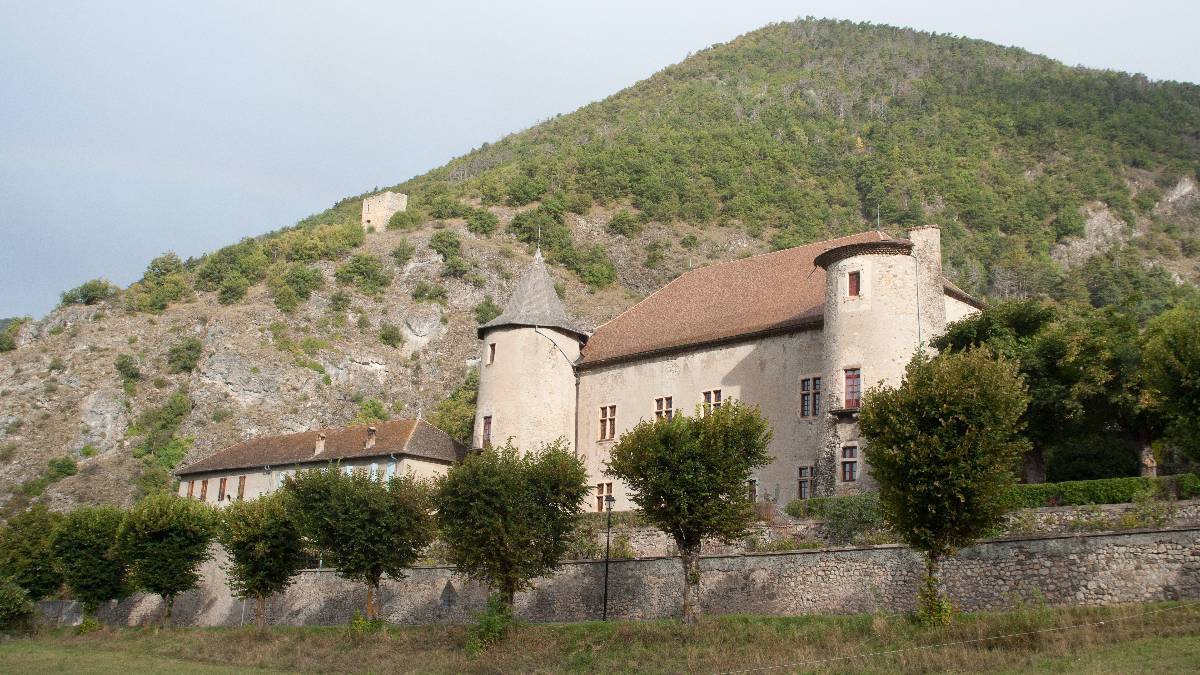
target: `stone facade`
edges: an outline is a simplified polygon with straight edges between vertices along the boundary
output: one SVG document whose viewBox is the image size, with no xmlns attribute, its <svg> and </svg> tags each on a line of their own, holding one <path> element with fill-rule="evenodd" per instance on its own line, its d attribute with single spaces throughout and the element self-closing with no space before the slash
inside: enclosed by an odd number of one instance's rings
<svg viewBox="0 0 1200 675">
<path fill-rule="evenodd" d="M 1133 602 L 1200 598 L 1200 527 L 1168 530 L 996 540 L 966 549 L 943 564 L 942 582 L 957 608 L 966 611 L 999 610 L 1027 603 L 1061 605 L 1105 605 Z M 701 559 L 700 606 L 709 614 L 745 613 L 779 615 L 912 611 L 923 566 L 920 555 L 900 545 L 797 552 L 707 556 Z M 411 569 L 403 579 L 383 582 L 383 618 L 394 623 L 468 622 L 485 605 L 487 589 L 443 566 Z M 677 616 L 681 590 L 680 560 L 666 557 L 614 561 L 610 563 L 609 616 L 618 619 L 655 619 Z M 603 561 L 565 563 L 557 574 L 537 581 L 532 589 L 517 596 L 517 615 L 526 620 L 542 622 L 596 620 L 602 611 Z M 271 623 L 298 625 L 345 624 L 364 603 L 365 588 L 324 570 L 304 572 L 288 591 L 269 600 L 268 616 Z M 217 560 L 206 564 L 204 587 L 177 598 L 174 614 L 180 625 L 240 625 L 253 617 L 253 606 L 231 596 Z M 99 617 L 110 623 L 136 625 L 157 621 L 160 600 L 155 596 L 138 595 L 114 606 L 100 608 Z M 77 603 L 43 602 L 40 606 L 48 622 L 77 623 L 80 617 Z"/>
<path fill-rule="evenodd" d="M 862 458 L 867 449 L 858 434 L 857 413 L 845 392 L 848 368 L 856 371 L 861 392 L 875 385 L 898 385 L 909 359 L 945 329 L 947 320 L 965 317 L 979 310 L 942 277 L 940 229 L 930 226 L 911 229 L 907 241 L 866 233 L 830 242 L 821 254 L 793 264 L 781 282 L 765 289 L 733 268 L 717 274 L 713 285 L 697 289 L 695 295 L 731 293 L 732 286 L 746 282 L 757 290 L 740 305 L 722 310 L 723 324 L 754 325 L 756 302 L 765 294 L 809 293 L 798 308 L 816 313 L 803 322 L 784 315 L 784 328 L 773 325 L 708 341 L 589 362 L 589 336 L 571 330 L 539 258 L 520 283 L 503 316 L 480 328 L 482 364 L 473 444 L 481 448 L 486 423 L 493 443 L 500 444 L 511 437 L 517 447 L 528 451 L 563 437 L 584 461 L 595 492 L 587 509 L 599 510 L 602 490 L 615 496 L 614 510 L 633 508 L 624 485 L 603 470 L 615 440 L 642 420 L 652 420 L 667 405 L 675 412 L 694 415 L 709 395 L 756 405 L 771 424 L 774 436 L 769 451 L 774 461 L 758 471 L 752 488 L 758 499 L 783 505 L 799 496 L 802 474 L 807 474 L 809 495 L 849 494 L 874 487 Z M 643 316 L 652 297 L 598 329 L 594 337 L 613 335 L 624 316 Z M 803 389 L 820 381 L 821 413 L 805 412 Z M 622 339 L 643 342 L 648 330 L 621 333 Z M 676 325 L 662 325 L 658 333 L 672 333 Z M 608 351 L 621 340 L 607 339 Z"/>
<path fill-rule="evenodd" d="M 385 229 L 390 218 L 397 212 L 406 211 L 408 198 L 406 194 L 389 191 L 385 191 L 365 198 L 362 203 L 361 223 L 365 231 L 381 231 Z"/>
</svg>

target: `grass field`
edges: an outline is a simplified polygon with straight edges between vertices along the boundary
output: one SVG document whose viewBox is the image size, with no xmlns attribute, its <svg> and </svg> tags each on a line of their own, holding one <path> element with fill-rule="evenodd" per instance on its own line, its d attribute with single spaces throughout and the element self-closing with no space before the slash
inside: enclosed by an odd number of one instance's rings
<svg viewBox="0 0 1200 675">
<path fill-rule="evenodd" d="M 277 671 L 487 673 L 534 672 L 674 672 L 721 673 L 760 669 L 756 672 L 900 672 L 981 671 L 998 672 L 1167 673 L 1200 671 L 1200 603 L 1163 603 L 1106 608 L 1028 609 L 1013 612 L 963 615 L 945 629 L 923 629 L 904 617 L 878 614 L 841 617 L 765 617 L 735 616 L 706 619 L 692 628 L 671 621 L 522 625 L 505 642 L 472 659 L 463 650 L 467 630 L 460 626 L 391 627 L 366 635 L 351 635 L 345 628 L 197 629 L 108 629 L 79 637 L 67 629 L 0 641 L 0 671 L 16 673 L 227 673 L 254 668 Z"/>
</svg>

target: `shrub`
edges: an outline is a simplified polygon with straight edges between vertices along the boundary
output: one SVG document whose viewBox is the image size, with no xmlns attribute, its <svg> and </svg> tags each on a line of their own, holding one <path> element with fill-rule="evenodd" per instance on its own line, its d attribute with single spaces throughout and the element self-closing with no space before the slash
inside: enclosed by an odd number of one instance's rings
<svg viewBox="0 0 1200 675">
<path fill-rule="evenodd" d="M 502 313 L 502 308 L 496 304 L 492 296 L 487 294 L 484 300 L 477 304 L 473 310 L 476 321 L 480 325 L 485 324 L 498 316 Z"/>
<path fill-rule="evenodd" d="M 402 240 L 392 251 L 391 254 L 398 267 L 404 267 L 412 258 L 415 253 L 415 246 L 406 240 Z"/>
<path fill-rule="evenodd" d="M 281 269 L 276 269 L 268 278 L 268 286 L 277 307 L 286 314 L 295 310 L 299 303 L 308 299 L 313 291 L 324 285 L 324 278 L 320 271 L 303 263 L 294 262 Z"/>
<path fill-rule="evenodd" d="M 449 230 L 440 230 L 431 236 L 428 244 L 430 248 L 436 252 L 446 261 L 461 255 L 461 241 L 455 233 Z"/>
<path fill-rule="evenodd" d="M 167 358 L 168 372 L 176 373 L 192 372 L 196 367 L 202 354 L 202 343 L 197 337 L 188 337 L 169 348 Z"/>
<path fill-rule="evenodd" d="M 379 260 L 368 254 L 357 254 L 337 269 L 335 276 L 339 283 L 355 285 L 361 291 L 369 295 L 376 295 L 392 282 L 392 274 L 383 268 Z"/>
<path fill-rule="evenodd" d="M 350 296 L 344 291 L 338 290 L 330 296 L 330 309 L 335 312 L 342 312 L 346 310 L 350 307 L 351 301 Z"/>
<path fill-rule="evenodd" d="M 111 298 L 118 292 L 118 288 L 104 279 L 93 279 L 79 286 L 62 293 L 60 304 L 64 306 L 74 304 L 92 305 Z"/>
<path fill-rule="evenodd" d="M 30 626 L 33 620 L 35 609 L 34 605 L 26 593 L 19 585 L 8 579 L 0 578 L 0 630 L 17 630 L 24 629 Z"/>
<path fill-rule="evenodd" d="M 53 532 L 51 542 L 55 563 L 62 572 L 66 584 L 75 599 L 81 603 L 85 614 L 90 615 L 104 602 L 125 597 L 129 589 L 125 583 L 126 567 L 123 559 L 114 553 L 113 544 L 124 515 L 117 507 L 80 507 L 67 514 Z"/>
<path fill-rule="evenodd" d="M 479 382 L 479 370 L 474 368 L 469 371 L 463 382 L 444 400 L 437 405 L 430 417 L 430 422 L 456 440 L 467 445 L 471 445 Z"/>
<path fill-rule="evenodd" d="M 433 199 L 430 204 L 429 211 L 431 216 L 437 219 L 443 219 L 458 218 L 466 216 L 469 208 L 450 195 L 441 195 Z"/>
<path fill-rule="evenodd" d="M 238 272 L 230 272 L 221 281 L 218 291 L 218 301 L 222 304 L 232 304 L 244 298 L 250 285 L 250 281 Z"/>
<path fill-rule="evenodd" d="M 359 409 L 351 423 L 358 424 L 366 424 L 375 421 L 384 421 L 389 420 L 390 416 L 385 405 L 379 399 L 372 398 L 361 401 Z"/>
<path fill-rule="evenodd" d="M 424 220 L 424 215 L 418 211 L 413 210 L 397 211 L 390 217 L 386 226 L 390 230 L 404 230 L 419 226 Z"/>
<path fill-rule="evenodd" d="M 250 284 L 262 280 L 271 261 L 259 240 L 246 238 L 239 243 L 225 247 L 204 257 L 196 269 L 196 289 L 204 291 L 220 290 L 220 302 L 227 304 L 241 298 Z"/>
<path fill-rule="evenodd" d="M 642 224 L 636 215 L 627 211 L 618 211 L 609 221 L 607 225 L 608 232 L 626 237 L 634 237 L 640 234 L 642 230 Z"/>
<path fill-rule="evenodd" d="M 602 245 L 596 244 L 582 248 L 574 248 L 558 256 L 557 260 L 577 274 L 580 279 L 592 289 L 602 288 L 611 285 L 616 279 L 616 273 L 615 266 L 607 251 Z"/>
<path fill-rule="evenodd" d="M 464 258 L 460 256 L 454 256 L 447 259 L 443 265 L 442 276 L 457 278 L 464 278 L 471 272 L 472 268 L 471 264 Z"/>
<path fill-rule="evenodd" d="M 175 597 L 193 588 L 200 580 L 199 566 L 208 559 L 216 522 L 213 510 L 201 502 L 166 493 L 151 494 L 132 508 L 125 516 L 117 533 L 116 542 L 117 554 L 129 563 L 129 577 L 134 586 L 162 597 L 164 603 L 163 622 L 170 619 Z"/>
<path fill-rule="evenodd" d="M 468 654 L 473 655 L 481 654 L 489 647 L 504 640 L 514 623 L 513 615 L 511 606 L 505 602 L 503 597 L 499 593 L 489 596 L 485 610 L 475 615 L 476 623 L 469 628 L 465 648 Z"/>
<path fill-rule="evenodd" d="M 824 533 L 832 542 L 846 544 L 860 542 L 862 538 L 886 529 L 878 495 L 875 491 L 859 495 L 795 500 L 785 506 L 785 513 L 796 518 L 812 518 L 824 520 Z"/>
<path fill-rule="evenodd" d="M 137 367 L 132 355 L 121 353 L 116 358 L 115 363 L 115 367 L 122 380 L 126 382 L 130 382 L 139 380 L 141 376 L 140 370 Z"/>
<path fill-rule="evenodd" d="M 448 299 L 447 289 L 439 284 L 435 284 L 424 281 L 420 281 L 414 287 L 410 296 L 417 302 L 424 302 L 435 303 L 445 305 Z"/>
<path fill-rule="evenodd" d="M 473 233 L 479 235 L 489 235 L 495 231 L 499 223 L 498 218 L 491 212 L 485 209 L 472 209 L 466 218 L 466 222 L 468 230 Z"/>
<path fill-rule="evenodd" d="M 63 583 L 62 576 L 54 565 L 50 538 L 54 529 L 61 520 L 61 516 L 48 510 L 45 505 L 37 504 L 30 509 L 11 517 L 0 531 L 0 578 L 9 579 L 21 587 L 32 600 L 39 600 L 55 593 Z"/>
<path fill-rule="evenodd" d="M 381 325 L 380 334 L 380 338 L 381 342 L 394 348 L 399 348 L 404 344 L 405 340 L 400 328 L 393 324 L 389 323 L 385 323 Z"/>
<path fill-rule="evenodd" d="M 151 261 L 141 280 L 132 286 L 126 296 L 126 306 L 132 311 L 161 312 L 171 303 L 186 298 L 190 293 L 190 283 L 183 263 L 175 253 L 168 253 Z"/>
<path fill-rule="evenodd" d="M 694 250 L 698 248 L 700 243 L 698 238 L 694 235 L 689 234 L 680 239 L 680 245 L 684 248 L 690 250 Z"/>
<path fill-rule="evenodd" d="M 170 396 L 163 406 L 148 409 L 138 416 L 130 433 L 146 435 L 142 444 L 134 449 L 134 456 L 155 463 L 167 470 L 175 468 L 185 455 L 192 440 L 179 438 L 174 435 L 192 410 L 192 403 L 185 392 L 179 391 Z"/>
</svg>

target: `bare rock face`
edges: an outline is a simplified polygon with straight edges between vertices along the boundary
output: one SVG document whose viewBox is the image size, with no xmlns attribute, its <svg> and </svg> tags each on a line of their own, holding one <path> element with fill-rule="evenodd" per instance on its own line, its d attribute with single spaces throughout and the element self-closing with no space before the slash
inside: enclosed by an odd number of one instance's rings
<svg viewBox="0 0 1200 675">
<path fill-rule="evenodd" d="M 203 366 L 199 375 L 202 382 L 223 391 L 242 406 L 260 403 L 269 398 L 274 399 L 278 398 L 280 391 L 280 375 L 273 367 L 246 360 L 238 354 L 227 351 L 220 351 L 212 355 Z"/>
<path fill-rule="evenodd" d="M 1092 202 L 1084 207 L 1085 225 L 1085 233 L 1083 237 L 1069 237 L 1051 250 L 1051 258 L 1069 268 L 1085 262 L 1090 257 L 1103 252 L 1128 239 L 1128 229 L 1124 221 L 1113 213 L 1106 205 L 1100 202 Z"/>
<path fill-rule="evenodd" d="M 338 363 L 328 366 L 327 370 L 333 382 L 339 385 L 344 385 L 356 390 L 374 391 L 387 384 L 389 377 L 389 368 L 386 360 L 379 356 L 363 353 L 353 353 Z"/>
<path fill-rule="evenodd" d="M 80 403 L 81 432 L 77 443 L 79 447 L 91 445 L 102 452 L 109 452 L 117 447 L 127 424 L 126 414 L 119 392 L 107 389 L 99 389 L 85 396 Z"/>
<path fill-rule="evenodd" d="M 1200 188 L 1190 176 L 1184 176 L 1169 190 L 1163 196 L 1154 208 L 1154 213 L 1159 216 L 1178 209 L 1200 196 Z"/>
<path fill-rule="evenodd" d="M 405 316 L 403 324 L 403 331 L 405 339 L 405 355 L 410 356 L 415 353 L 419 352 L 445 332 L 445 327 L 442 321 L 441 311 L 435 306 L 424 305 L 415 307 Z"/>
</svg>

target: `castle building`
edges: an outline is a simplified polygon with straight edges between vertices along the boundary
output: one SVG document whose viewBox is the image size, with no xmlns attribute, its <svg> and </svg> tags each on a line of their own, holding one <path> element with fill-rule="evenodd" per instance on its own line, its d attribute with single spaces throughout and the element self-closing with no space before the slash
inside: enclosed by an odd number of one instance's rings
<svg viewBox="0 0 1200 675">
<path fill-rule="evenodd" d="M 449 466 L 465 457 L 467 449 L 444 432 L 419 419 L 401 419 L 347 427 L 316 430 L 282 435 L 257 437 L 243 441 L 177 471 L 179 481 L 178 494 L 220 506 L 236 500 L 251 499 L 272 492 L 282 486 L 284 479 L 298 471 L 335 465 L 345 472 L 363 471 L 384 481 L 395 476 L 412 475 L 418 478 L 431 478 L 445 474 Z"/>
<path fill-rule="evenodd" d="M 404 193 L 385 191 L 366 198 L 362 201 L 361 222 L 363 229 L 368 232 L 375 231 L 383 231 L 387 226 L 389 220 L 395 213 L 406 211 L 408 196 Z"/>
<path fill-rule="evenodd" d="M 599 511 L 607 495 L 615 496 L 615 510 L 633 508 L 624 485 L 603 470 L 616 439 L 641 421 L 681 414 L 702 414 L 733 399 L 757 406 L 772 426 L 771 461 L 747 487 L 758 498 L 781 502 L 818 495 L 851 494 L 872 486 L 863 458 L 868 449 L 858 432 L 857 413 L 863 391 L 878 384 L 898 384 L 908 361 L 952 322 L 978 311 L 982 305 L 942 276 L 939 227 L 909 229 L 907 240 L 872 231 L 699 268 L 683 274 L 589 334 L 569 321 L 539 253 L 516 287 L 503 313 L 479 328 L 481 367 L 473 443 L 476 448 L 511 443 L 528 452 L 562 439 L 584 460 L 594 491 L 588 507 Z"/>
</svg>

